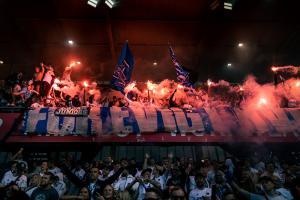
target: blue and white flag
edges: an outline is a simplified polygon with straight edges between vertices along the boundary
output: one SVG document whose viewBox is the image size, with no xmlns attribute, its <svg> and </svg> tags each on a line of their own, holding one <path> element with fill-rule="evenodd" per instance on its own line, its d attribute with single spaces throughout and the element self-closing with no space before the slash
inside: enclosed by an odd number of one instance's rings
<svg viewBox="0 0 300 200">
<path fill-rule="evenodd" d="M 119 91 L 124 92 L 124 89 L 130 81 L 134 65 L 134 59 L 132 54 L 129 48 L 128 43 L 129 42 L 125 42 L 124 46 L 123 46 L 121 54 L 118 60 L 118 63 L 113 74 L 113 78 L 112 79 L 111 84 L 114 88 L 115 89 Z"/>
<path fill-rule="evenodd" d="M 190 83 L 190 74 L 189 70 L 184 67 L 178 63 L 176 56 L 171 46 L 169 46 L 169 51 L 173 64 L 175 65 L 177 77 L 177 81 L 181 84 L 187 87 L 191 87 L 192 85 L 192 83 Z"/>
</svg>

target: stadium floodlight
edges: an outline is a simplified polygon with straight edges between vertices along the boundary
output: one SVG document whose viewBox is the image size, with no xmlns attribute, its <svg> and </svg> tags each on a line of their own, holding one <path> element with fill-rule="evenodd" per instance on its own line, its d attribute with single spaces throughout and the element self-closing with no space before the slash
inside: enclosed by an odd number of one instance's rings
<svg viewBox="0 0 300 200">
<path fill-rule="evenodd" d="M 232 3 L 224 2 L 224 9 L 231 10 L 232 10 L 232 5 L 233 7 Z"/>
<path fill-rule="evenodd" d="M 114 7 L 115 3 L 113 0 L 105 0 L 105 4 L 110 8 L 112 9 Z"/>
<path fill-rule="evenodd" d="M 74 41 L 72 40 L 68 40 L 68 44 L 71 46 L 74 45 Z"/>
<path fill-rule="evenodd" d="M 95 8 L 96 8 L 99 1 L 100 0 L 88 0 L 87 4 Z"/>
</svg>

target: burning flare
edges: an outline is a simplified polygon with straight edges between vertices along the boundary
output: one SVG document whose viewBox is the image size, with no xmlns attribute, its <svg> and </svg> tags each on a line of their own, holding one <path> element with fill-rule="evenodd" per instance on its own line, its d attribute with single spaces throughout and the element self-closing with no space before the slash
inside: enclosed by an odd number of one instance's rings
<svg viewBox="0 0 300 200">
<path fill-rule="evenodd" d="M 273 66 L 272 65 L 271 69 L 274 73 L 275 72 L 279 69 L 277 67 Z"/>
<path fill-rule="evenodd" d="M 207 85 L 210 87 L 213 83 L 209 78 L 207 81 Z"/>
<path fill-rule="evenodd" d="M 152 81 L 148 80 L 147 82 L 147 86 L 148 90 L 152 91 L 157 87 L 156 84 L 153 84 Z"/>
<path fill-rule="evenodd" d="M 258 106 L 262 106 L 267 105 L 267 100 L 266 99 L 262 97 L 262 98 L 259 99 Z"/>
</svg>

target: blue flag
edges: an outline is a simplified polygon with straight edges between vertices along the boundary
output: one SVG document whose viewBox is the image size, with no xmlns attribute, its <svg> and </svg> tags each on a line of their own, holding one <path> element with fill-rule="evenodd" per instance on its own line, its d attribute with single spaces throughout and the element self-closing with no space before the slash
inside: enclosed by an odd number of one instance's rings
<svg viewBox="0 0 300 200">
<path fill-rule="evenodd" d="M 181 84 L 187 87 L 191 87 L 192 85 L 192 83 L 190 83 L 190 74 L 189 70 L 182 66 L 181 66 L 177 60 L 176 56 L 171 46 L 169 46 L 169 51 L 173 64 L 175 65 L 177 77 L 177 81 Z"/>
<path fill-rule="evenodd" d="M 113 78 L 112 79 L 111 84 L 115 89 L 119 91 L 124 92 L 124 89 L 130 81 L 132 72 L 133 70 L 134 63 L 134 59 L 132 54 L 129 48 L 128 43 L 127 41 L 123 46 L 121 54 L 118 60 L 118 63 L 113 74 Z"/>
</svg>

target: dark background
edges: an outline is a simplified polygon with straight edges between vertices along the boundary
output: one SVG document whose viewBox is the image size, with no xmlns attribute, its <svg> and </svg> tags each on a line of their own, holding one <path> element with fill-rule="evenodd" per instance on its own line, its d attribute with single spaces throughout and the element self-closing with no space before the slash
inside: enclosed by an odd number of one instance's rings
<svg viewBox="0 0 300 200">
<path fill-rule="evenodd" d="M 29 79 L 32 75 L 33 67 L 43 61 L 54 66 L 58 75 L 71 60 L 80 60 L 83 64 L 80 69 L 75 70 L 73 74 L 73 80 L 81 80 L 87 77 L 101 81 L 110 81 L 123 42 L 127 39 L 135 57 L 135 67 L 132 79 L 143 81 L 150 79 L 160 81 L 167 78 L 176 79 L 175 71 L 168 54 L 168 41 L 172 44 L 180 62 L 186 67 L 193 70 L 198 76 L 200 81 L 205 81 L 209 78 L 214 80 L 223 79 L 238 83 L 251 73 L 257 76 L 259 81 L 263 82 L 272 80 L 271 65 L 300 65 L 300 18 L 299 13 L 300 1 L 294 0 L 231 0 L 234 6 L 232 11 L 224 10 L 222 0 L 216 0 L 220 4 L 215 10 L 210 7 L 214 0 L 121 0 L 118 6 L 112 9 L 108 8 L 102 1 L 96 9 L 88 5 L 86 0 L 0 0 L 0 60 L 4 60 L 4 64 L 0 65 L 0 79 L 4 79 L 11 72 L 24 71 Z M 67 43 L 67 39 L 72 39 L 77 44 L 70 48 Z M 238 42 L 243 42 L 245 46 L 241 48 L 237 47 Z M 228 62 L 233 63 L 231 70 L 226 67 Z M 152 65 L 154 61 L 158 63 L 157 67 Z"/>
</svg>

